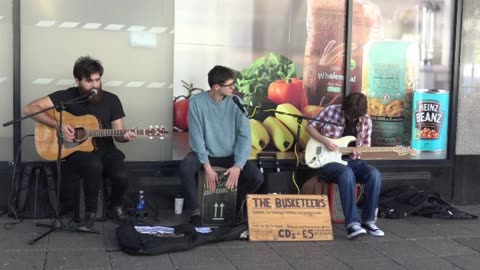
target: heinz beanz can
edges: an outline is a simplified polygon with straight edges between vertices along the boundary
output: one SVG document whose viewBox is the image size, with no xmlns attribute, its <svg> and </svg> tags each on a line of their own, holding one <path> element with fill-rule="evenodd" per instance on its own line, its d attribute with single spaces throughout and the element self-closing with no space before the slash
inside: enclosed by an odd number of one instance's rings
<svg viewBox="0 0 480 270">
<path fill-rule="evenodd" d="M 411 147 L 419 151 L 434 152 L 441 152 L 446 150 L 447 142 L 448 119 L 449 103 L 449 92 L 445 90 L 429 89 L 419 89 L 414 91 L 413 100 L 412 138 L 411 143 Z"/>
</svg>

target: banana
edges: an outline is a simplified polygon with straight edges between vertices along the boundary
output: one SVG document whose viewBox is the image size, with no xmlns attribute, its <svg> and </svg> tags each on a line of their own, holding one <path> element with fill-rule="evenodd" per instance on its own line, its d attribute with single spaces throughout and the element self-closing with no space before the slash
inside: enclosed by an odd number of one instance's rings
<svg viewBox="0 0 480 270">
<path fill-rule="evenodd" d="M 263 125 L 271 136 L 274 144 L 279 151 L 284 152 L 288 150 L 292 147 L 294 140 L 292 133 L 277 119 L 275 117 L 269 116 L 263 121 Z"/>
<path fill-rule="evenodd" d="M 297 127 L 298 125 L 297 118 L 289 115 L 279 113 L 275 113 L 276 118 L 280 120 L 289 130 L 295 136 L 297 132 Z M 302 114 L 296 107 L 289 103 L 284 103 L 277 106 L 276 110 L 282 112 L 303 116 Z M 300 145 L 304 150 L 310 138 L 309 134 L 306 132 L 305 128 L 307 124 L 307 120 L 303 119 L 301 123 L 300 134 Z"/>
<path fill-rule="evenodd" d="M 261 151 L 262 150 L 269 144 L 270 140 L 270 135 L 260 121 L 253 119 L 249 119 L 251 130 L 252 147 L 256 149 Z"/>
</svg>

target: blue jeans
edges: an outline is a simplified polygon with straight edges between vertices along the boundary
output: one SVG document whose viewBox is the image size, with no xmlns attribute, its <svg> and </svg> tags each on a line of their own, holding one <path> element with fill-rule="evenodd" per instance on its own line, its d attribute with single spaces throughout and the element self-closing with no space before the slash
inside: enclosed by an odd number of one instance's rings
<svg viewBox="0 0 480 270">
<path fill-rule="evenodd" d="M 361 220 L 362 223 L 371 223 L 375 221 L 375 214 L 381 189 L 381 173 L 374 167 L 362 160 L 355 160 L 347 159 L 348 163 L 346 166 L 339 163 L 330 163 L 323 166 L 320 170 L 319 176 L 326 181 L 336 183 L 339 189 L 339 193 L 345 217 L 345 224 L 347 228 L 360 223 L 359 215 L 357 210 L 355 193 L 356 181 L 364 185 L 363 206 Z"/>
<path fill-rule="evenodd" d="M 199 209 L 199 205 L 197 195 L 197 180 L 195 176 L 202 166 L 202 165 L 197 157 L 194 153 L 190 152 L 180 164 L 180 169 L 181 181 L 185 199 L 185 205 L 187 209 Z M 237 209 L 239 209 L 247 194 L 251 194 L 258 190 L 258 189 L 263 183 L 263 175 L 258 168 L 252 162 L 247 161 L 240 173 L 237 190 Z M 228 157 L 209 157 L 209 162 L 211 166 L 218 166 L 228 168 L 234 165 L 234 159 L 233 155 Z"/>
</svg>

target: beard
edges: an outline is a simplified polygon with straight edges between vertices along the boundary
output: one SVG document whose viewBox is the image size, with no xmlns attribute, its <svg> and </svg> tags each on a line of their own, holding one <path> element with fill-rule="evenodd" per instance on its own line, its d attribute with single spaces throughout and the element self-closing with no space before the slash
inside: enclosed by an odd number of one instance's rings
<svg viewBox="0 0 480 270">
<path fill-rule="evenodd" d="M 96 88 L 98 92 L 97 94 L 89 98 L 88 102 L 93 104 L 101 102 L 103 98 L 103 93 L 102 86 L 101 84 L 99 88 Z M 79 85 L 79 88 L 80 94 L 85 95 L 89 95 L 91 91 L 94 88 L 87 89 Z"/>
</svg>

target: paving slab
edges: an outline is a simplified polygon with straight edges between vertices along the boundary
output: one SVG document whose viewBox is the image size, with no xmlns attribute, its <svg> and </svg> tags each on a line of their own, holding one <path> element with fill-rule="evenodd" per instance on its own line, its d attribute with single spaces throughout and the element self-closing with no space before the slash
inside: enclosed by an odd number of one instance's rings
<svg viewBox="0 0 480 270">
<path fill-rule="evenodd" d="M 292 266 L 285 263 L 282 264 L 259 264 L 255 265 L 247 264 L 238 266 L 234 269 L 243 270 L 294 270 L 299 268 L 293 268 Z"/>
<path fill-rule="evenodd" d="M 415 258 L 406 258 L 396 259 L 395 261 L 404 267 L 411 270 L 461 270 L 461 268 L 457 267 L 446 260 L 442 258 L 438 257 L 422 258 L 417 257 Z"/>
<path fill-rule="evenodd" d="M 327 252 L 324 246 L 313 245 L 309 245 L 306 243 L 302 244 L 285 246 L 272 246 L 273 250 L 286 261 L 291 264 L 296 264 L 302 262 L 311 260 L 314 261 L 322 260 L 325 257 L 331 256 L 331 254 Z"/>
<path fill-rule="evenodd" d="M 351 270 L 351 268 L 346 264 L 342 262 L 331 256 L 325 256 L 323 257 L 322 257 L 317 260 L 303 260 L 292 264 L 292 267 L 294 267 L 294 269 L 301 270 L 315 270 L 324 269 L 347 270 Z"/>
<path fill-rule="evenodd" d="M 20 251 L 0 251 L 0 269 L 10 270 L 27 269 L 43 269 L 45 262 L 46 255 L 45 251 L 35 250 L 24 250 Z"/>
<path fill-rule="evenodd" d="M 44 269 L 48 270 L 67 269 L 111 269 L 110 261 L 109 256 L 106 251 L 99 249 L 94 250 L 88 249 L 77 249 L 75 250 L 54 250 L 48 251 L 46 260 L 46 264 Z"/>
<path fill-rule="evenodd" d="M 104 239 L 102 234 L 98 234 L 79 232 L 57 231 L 59 232 L 52 233 L 49 237 L 48 250 L 64 250 L 87 249 L 105 249 L 104 243 Z"/>
<path fill-rule="evenodd" d="M 404 239 L 432 238 L 445 237 L 440 233 L 436 232 L 429 228 L 430 225 L 422 227 L 422 226 L 413 223 L 406 219 L 389 219 L 391 220 L 384 219 L 381 225 L 381 228 L 392 234 L 396 235 Z M 385 236 L 388 237 L 389 233 Z"/>
<path fill-rule="evenodd" d="M 417 245 L 411 240 L 404 240 L 402 241 L 397 241 L 381 242 L 377 244 L 376 249 L 381 253 L 387 257 L 392 259 L 411 258 L 415 258 L 432 257 L 436 255 L 422 247 Z"/>
<path fill-rule="evenodd" d="M 152 256 L 134 256 L 128 255 L 122 252 L 109 252 L 109 256 L 111 265 L 111 269 L 120 270 L 126 270 L 139 269 L 146 270 L 151 269 L 174 270 L 175 268 L 172 263 L 168 254 Z"/>
<path fill-rule="evenodd" d="M 424 248 L 437 256 L 454 256 L 467 255 L 476 254 L 477 252 L 471 248 L 467 246 L 463 245 L 456 241 L 452 239 L 422 239 L 418 240 L 411 240 L 416 244 Z"/>
<path fill-rule="evenodd" d="M 37 227 L 33 221 L 29 220 L 28 221 L 24 221 L 13 226 L 14 227 L 7 226 L 10 223 L 1 223 L 0 230 L 0 250 L 8 250 L 12 251 L 27 250 L 45 250 L 47 246 L 48 236 L 40 240 L 34 245 L 28 245 L 28 242 L 36 238 L 48 230 L 47 228 Z M 5 226 L 6 226 L 10 229 L 6 229 Z"/>
<path fill-rule="evenodd" d="M 352 243 L 341 244 L 325 246 L 323 248 L 330 254 L 340 260 L 344 262 L 348 261 L 363 260 L 367 259 L 374 260 L 384 260 L 389 258 L 386 257 L 375 248 L 376 244 L 372 243 L 356 243 L 352 242 Z"/>
<path fill-rule="evenodd" d="M 248 247 L 246 248 L 221 248 L 222 251 L 228 259 L 234 266 L 249 265 L 253 265 L 262 264 L 269 265 L 282 264 L 286 261 L 278 255 L 272 248 L 268 247 Z"/>
<path fill-rule="evenodd" d="M 393 270 L 406 270 L 406 268 L 400 265 L 394 261 L 392 260 L 357 260 L 355 261 L 347 261 L 346 264 L 352 268 L 354 270 L 386 270 L 384 269 Z"/>
<path fill-rule="evenodd" d="M 480 238 L 478 237 L 466 237 L 464 238 L 453 238 L 453 240 L 471 248 L 477 251 L 478 252 L 480 252 Z M 480 231 L 480 228 L 479 229 Z"/>
<path fill-rule="evenodd" d="M 480 255 L 478 254 L 476 255 L 465 255 L 459 256 L 445 257 L 444 259 L 454 265 L 462 269 L 467 270 L 478 270 L 480 267 Z"/>
<path fill-rule="evenodd" d="M 478 234 L 478 229 L 480 226 L 474 226 L 474 228 L 465 227 L 460 224 L 436 224 L 426 225 L 423 224 L 418 226 L 421 227 L 425 229 L 429 229 L 435 232 L 436 233 L 448 238 L 469 237 Z"/>
<path fill-rule="evenodd" d="M 201 246 L 188 251 L 175 253 L 170 253 L 169 256 L 173 264 L 176 269 L 181 269 L 197 267 L 220 267 L 231 268 L 232 264 L 227 258 L 221 250 L 215 246 L 207 246 L 209 247 Z M 234 250 L 241 250 L 243 249 L 234 248 Z"/>
</svg>

